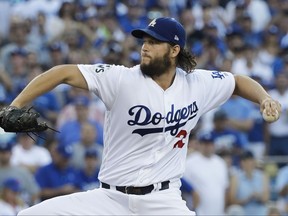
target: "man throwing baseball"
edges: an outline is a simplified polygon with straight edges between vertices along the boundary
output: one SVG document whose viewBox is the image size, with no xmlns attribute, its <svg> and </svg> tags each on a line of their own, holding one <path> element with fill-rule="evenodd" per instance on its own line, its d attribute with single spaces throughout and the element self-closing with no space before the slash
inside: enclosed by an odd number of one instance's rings
<svg viewBox="0 0 288 216">
<path fill-rule="evenodd" d="M 260 105 L 260 112 L 264 112 L 274 121 L 278 119 L 281 112 L 280 104 L 271 98 L 258 83 L 245 76 L 235 76 L 229 72 L 211 71 L 195 69 L 196 63 L 193 57 L 185 48 L 185 31 L 182 25 L 173 18 L 164 17 L 153 20 L 145 29 L 139 29 L 132 31 L 132 35 L 143 40 L 141 52 L 141 63 L 131 68 L 115 65 L 100 64 L 90 65 L 60 65 L 52 68 L 34 79 L 30 83 L 10 105 L 15 108 L 22 108 L 34 99 L 62 83 L 91 91 L 97 95 L 104 103 L 107 109 L 105 124 L 103 159 L 99 176 L 101 183 L 100 188 L 84 192 L 53 198 L 21 211 L 19 215 L 196 215 L 189 211 L 181 197 L 180 186 L 180 178 L 184 172 L 189 133 L 195 126 L 201 115 L 225 102 L 233 94 L 239 95 Z"/>
</svg>

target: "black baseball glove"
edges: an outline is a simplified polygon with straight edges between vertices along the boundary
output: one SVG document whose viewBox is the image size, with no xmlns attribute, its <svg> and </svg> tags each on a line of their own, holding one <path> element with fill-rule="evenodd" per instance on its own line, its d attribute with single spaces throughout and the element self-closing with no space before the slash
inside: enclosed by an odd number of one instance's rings
<svg viewBox="0 0 288 216">
<path fill-rule="evenodd" d="M 41 117 L 39 113 L 26 108 L 19 108 L 12 106 L 8 106 L 3 108 L 0 110 L 0 127 L 2 127 L 3 128 L 5 132 L 27 132 L 25 133 L 31 132 L 33 133 L 47 130 L 48 128 L 52 129 L 45 123 L 47 122 L 38 122 L 38 118 Z"/>
</svg>

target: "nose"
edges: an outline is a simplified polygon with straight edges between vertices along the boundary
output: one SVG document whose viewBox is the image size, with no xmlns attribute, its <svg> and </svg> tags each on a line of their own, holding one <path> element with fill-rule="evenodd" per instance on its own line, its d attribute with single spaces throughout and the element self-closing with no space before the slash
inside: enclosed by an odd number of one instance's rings
<svg viewBox="0 0 288 216">
<path fill-rule="evenodd" d="M 147 48 L 145 48 L 144 44 L 141 49 L 141 56 L 147 55 L 148 51 Z"/>
<path fill-rule="evenodd" d="M 148 47 L 147 43 L 143 43 L 142 48 L 141 47 L 142 52 L 147 52 L 148 51 Z"/>
</svg>

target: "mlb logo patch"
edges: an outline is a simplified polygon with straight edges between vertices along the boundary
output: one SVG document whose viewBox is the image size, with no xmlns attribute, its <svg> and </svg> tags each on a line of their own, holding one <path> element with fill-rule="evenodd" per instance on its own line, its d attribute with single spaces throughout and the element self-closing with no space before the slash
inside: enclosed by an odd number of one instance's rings
<svg viewBox="0 0 288 216">
<path fill-rule="evenodd" d="M 151 21 L 148 26 L 154 27 L 156 24 L 156 19 L 155 19 Z"/>
</svg>

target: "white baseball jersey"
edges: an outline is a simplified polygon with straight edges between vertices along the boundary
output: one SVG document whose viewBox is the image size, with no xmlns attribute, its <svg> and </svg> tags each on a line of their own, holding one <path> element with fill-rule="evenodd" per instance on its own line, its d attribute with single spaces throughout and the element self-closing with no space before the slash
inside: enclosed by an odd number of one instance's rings
<svg viewBox="0 0 288 216">
<path fill-rule="evenodd" d="M 151 78 L 142 74 L 139 65 L 129 68 L 121 66 L 102 64 L 93 65 L 77 65 L 87 82 L 89 89 L 102 99 L 107 109 L 104 127 L 104 147 L 103 158 L 99 177 L 100 181 L 116 186 L 144 186 L 169 180 L 179 180 L 185 169 L 187 146 L 189 133 L 194 127 L 202 114 L 222 104 L 232 95 L 235 85 L 234 77 L 231 73 L 214 71 L 196 70 L 192 73 L 188 74 L 179 68 L 176 69 L 176 75 L 173 83 L 168 89 L 164 90 Z"/>
</svg>

